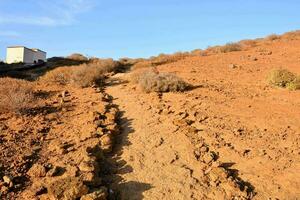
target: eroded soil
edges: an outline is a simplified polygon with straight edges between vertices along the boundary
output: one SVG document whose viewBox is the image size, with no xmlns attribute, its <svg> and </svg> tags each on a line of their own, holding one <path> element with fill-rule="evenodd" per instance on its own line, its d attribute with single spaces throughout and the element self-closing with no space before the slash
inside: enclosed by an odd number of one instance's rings
<svg viewBox="0 0 300 200">
<path fill-rule="evenodd" d="M 266 75 L 271 69 L 282 67 L 299 74 L 300 49 L 298 40 L 283 41 L 279 40 L 243 51 L 203 56 L 189 57 L 174 63 L 158 66 L 159 71 L 174 73 L 194 86 L 191 90 L 181 93 L 145 93 L 136 85 L 129 82 L 131 72 L 116 74 L 108 79 L 105 88 L 91 88 L 81 89 L 69 86 L 63 87 L 40 85 L 40 95 L 44 97 L 41 104 L 24 115 L 8 113 L 0 115 L 0 186 L 2 199 L 170 199 L 278 199 L 295 200 L 300 198 L 300 92 L 270 87 L 266 82 Z"/>
</svg>

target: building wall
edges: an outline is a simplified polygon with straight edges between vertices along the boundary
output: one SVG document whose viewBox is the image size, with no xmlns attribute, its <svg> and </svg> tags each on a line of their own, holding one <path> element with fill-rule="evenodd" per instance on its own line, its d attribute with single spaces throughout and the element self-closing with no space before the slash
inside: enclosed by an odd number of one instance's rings
<svg viewBox="0 0 300 200">
<path fill-rule="evenodd" d="M 34 56 L 35 52 L 30 49 L 24 48 L 24 55 L 23 62 L 29 64 L 35 63 L 34 62 Z"/>
<path fill-rule="evenodd" d="M 38 50 L 34 52 L 34 56 L 33 61 L 34 59 L 37 63 L 39 61 L 37 60 L 42 60 L 46 62 L 46 53 Z"/>
<path fill-rule="evenodd" d="M 7 48 L 7 56 L 6 61 L 8 64 L 22 62 L 28 64 L 32 64 L 36 62 L 38 62 L 38 60 L 42 60 L 46 62 L 46 53 L 37 49 L 30 49 L 23 47 L 11 47 Z"/>
<path fill-rule="evenodd" d="M 7 48 L 7 52 L 6 61 L 8 64 L 22 62 L 24 61 L 24 49 L 26 48 Z"/>
</svg>

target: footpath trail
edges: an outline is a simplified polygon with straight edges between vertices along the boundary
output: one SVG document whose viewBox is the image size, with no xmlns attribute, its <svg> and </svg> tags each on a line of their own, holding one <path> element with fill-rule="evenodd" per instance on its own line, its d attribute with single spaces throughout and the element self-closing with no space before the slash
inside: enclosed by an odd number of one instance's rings
<svg viewBox="0 0 300 200">
<path fill-rule="evenodd" d="M 117 199 L 220 199 L 225 199 L 233 197 L 238 197 L 238 199 L 246 199 L 247 194 L 239 189 L 233 181 L 227 179 L 227 174 L 221 170 L 216 170 L 217 179 L 224 177 L 224 181 L 220 179 L 219 183 L 225 183 L 225 185 L 208 183 L 213 173 L 207 172 L 205 175 L 204 171 L 213 171 L 211 161 L 203 162 L 199 161 L 195 156 L 194 149 L 194 145 L 188 137 L 180 131 L 180 127 L 174 124 L 174 115 L 168 102 L 163 102 L 158 94 L 145 94 L 138 91 L 133 85 L 126 83 L 126 76 L 129 74 L 118 74 L 106 89 L 106 92 L 113 97 L 113 103 L 118 105 L 121 113 L 121 121 L 120 121 L 122 132 L 117 140 L 115 147 L 115 151 L 111 158 L 111 162 L 115 165 L 116 169 L 111 178 L 112 180 L 111 187 L 113 191 L 117 193 Z"/>
</svg>

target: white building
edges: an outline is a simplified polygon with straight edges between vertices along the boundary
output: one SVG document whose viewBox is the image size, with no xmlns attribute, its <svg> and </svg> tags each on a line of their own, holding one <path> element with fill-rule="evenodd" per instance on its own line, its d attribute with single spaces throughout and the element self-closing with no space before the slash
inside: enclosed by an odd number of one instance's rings
<svg viewBox="0 0 300 200">
<path fill-rule="evenodd" d="M 27 48 L 23 46 L 12 46 L 7 48 L 6 63 L 10 64 L 13 63 L 18 63 L 20 62 L 28 64 L 38 63 L 40 59 L 41 60 L 45 62 L 46 62 L 46 52 L 43 51 L 38 49 L 33 49 Z"/>
</svg>

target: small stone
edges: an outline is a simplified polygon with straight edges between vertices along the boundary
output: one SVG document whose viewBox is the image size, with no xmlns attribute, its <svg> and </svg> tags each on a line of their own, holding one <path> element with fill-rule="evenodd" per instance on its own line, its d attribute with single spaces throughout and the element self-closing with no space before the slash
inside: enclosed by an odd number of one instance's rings
<svg viewBox="0 0 300 200">
<path fill-rule="evenodd" d="M 34 177 L 45 177 L 46 175 L 46 171 L 45 167 L 39 164 L 34 164 L 29 170 L 27 173 L 29 176 Z"/>
<path fill-rule="evenodd" d="M 79 170 L 85 172 L 94 172 L 96 170 L 97 166 L 97 165 L 96 161 L 92 160 L 88 160 L 90 161 L 82 161 L 79 166 Z"/>
<path fill-rule="evenodd" d="M 2 186 L 0 189 L 0 196 L 2 192 L 2 194 L 7 194 L 9 190 L 9 188 L 5 186 Z"/>
<path fill-rule="evenodd" d="M 80 200 L 106 200 L 108 195 L 107 189 L 105 187 L 101 187 L 100 189 L 93 192 L 89 194 L 82 196 Z"/>
<path fill-rule="evenodd" d="M 61 94 L 62 97 L 64 98 L 68 96 L 69 96 L 69 92 L 66 90 L 64 90 Z"/>
<path fill-rule="evenodd" d="M 103 135 L 100 139 L 101 145 L 108 145 L 112 144 L 112 136 L 107 134 L 105 135 Z"/>
<path fill-rule="evenodd" d="M 11 176 L 7 175 L 2 177 L 4 178 L 3 179 L 4 183 L 10 184 L 12 182 L 13 178 Z"/>
<path fill-rule="evenodd" d="M 229 68 L 233 69 L 237 68 L 237 65 L 233 64 L 229 64 Z"/>
<path fill-rule="evenodd" d="M 55 166 L 53 167 L 47 172 L 47 176 L 49 177 L 53 177 L 58 175 L 62 170 L 63 169 L 57 166 Z"/>
<path fill-rule="evenodd" d="M 209 150 L 210 149 L 206 146 L 204 146 L 200 148 L 200 152 L 208 152 Z"/>
<path fill-rule="evenodd" d="M 81 181 L 77 178 L 72 177 L 68 177 L 66 178 L 60 179 L 53 182 L 49 185 L 47 187 L 49 193 L 52 197 L 54 199 L 67 199 L 65 200 L 77 199 L 88 193 L 88 187 Z"/>
</svg>

